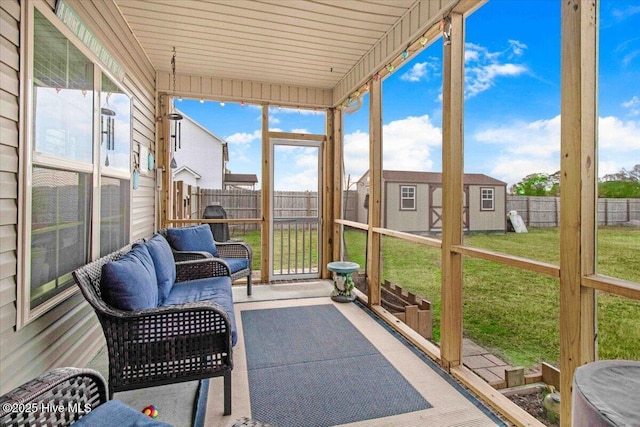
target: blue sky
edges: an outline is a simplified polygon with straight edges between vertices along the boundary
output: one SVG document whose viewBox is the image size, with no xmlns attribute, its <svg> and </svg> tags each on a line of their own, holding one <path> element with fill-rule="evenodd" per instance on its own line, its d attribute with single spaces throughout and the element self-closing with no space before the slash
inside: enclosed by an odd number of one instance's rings
<svg viewBox="0 0 640 427">
<path fill-rule="evenodd" d="M 511 184 L 534 172 L 554 173 L 560 166 L 560 2 L 556 0 L 491 0 L 466 19 L 465 74 L 465 172 L 486 174 Z M 599 176 L 640 164 L 640 12 L 640 0 L 602 0 L 600 8 L 599 153 Z M 394 170 L 441 171 L 441 127 L 442 41 L 438 40 L 396 70 L 383 81 L 383 168 Z M 229 169 L 235 173 L 256 173 L 260 179 L 261 124 L 259 108 L 254 106 L 193 100 L 183 100 L 176 103 L 177 108 L 229 143 Z M 344 117 L 345 173 L 355 180 L 368 169 L 368 95 L 361 109 Z M 270 127 L 276 131 L 324 133 L 324 114 L 296 110 L 270 108 Z M 316 177 L 313 162 L 308 161 L 308 150 L 296 149 L 289 152 L 289 177 L 278 178 L 277 189 L 311 190 Z"/>
</svg>

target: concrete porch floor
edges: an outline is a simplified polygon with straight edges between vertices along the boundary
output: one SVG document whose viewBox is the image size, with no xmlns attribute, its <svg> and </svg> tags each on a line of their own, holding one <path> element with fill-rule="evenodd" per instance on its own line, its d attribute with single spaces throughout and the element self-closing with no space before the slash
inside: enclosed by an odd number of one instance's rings
<svg viewBox="0 0 640 427">
<path fill-rule="evenodd" d="M 255 309 L 327 304 L 334 304 L 372 343 L 394 366 L 434 407 L 427 410 L 378 419 L 367 420 L 349 424 L 351 426 L 460 426 L 494 426 L 499 424 L 480 409 L 459 390 L 460 385 L 454 385 L 444 379 L 402 342 L 395 338 L 383 324 L 375 319 L 361 306 L 351 303 L 343 304 L 333 302 L 329 297 L 333 287 L 332 282 L 327 280 L 289 283 L 253 285 L 253 295 L 247 296 L 245 286 L 234 286 L 234 301 L 239 335 L 242 338 L 242 311 Z M 234 369 L 232 374 L 233 388 L 233 411 L 231 416 L 222 416 L 222 378 L 212 379 L 209 392 L 206 421 L 206 426 L 217 427 L 227 427 L 244 418 L 251 418 L 251 407 L 245 349 L 241 338 L 234 349 Z M 384 384 L 380 384 L 380 390 L 372 390 L 372 399 L 379 399 L 384 389 Z"/>
<path fill-rule="evenodd" d="M 333 302 L 329 297 L 333 287 L 330 280 L 313 280 L 290 283 L 254 284 L 252 296 L 246 296 L 246 285 L 234 285 L 233 292 L 236 320 L 240 339 L 234 350 L 234 369 L 232 373 L 232 415 L 223 417 L 222 402 L 222 378 L 211 378 L 208 396 L 205 426 L 218 427 L 228 427 L 245 418 L 251 418 L 251 407 L 245 349 L 242 337 L 242 311 L 246 310 L 321 304 L 334 304 L 373 344 L 434 408 L 386 418 L 368 420 L 350 424 L 350 426 L 460 426 L 498 426 L 495 416 L 488 416 L 483 407 L 464 393 L 454 379 L 446 380 L 405 344 L 394 337 L 381 321 L 374 319 L 364 307 L 351 303 L 343 304 Z M 465 341 L 465 357 L 486 357 L 482 349 L 469 341 Z M 106 355 L 102 352 L 89 366 L 102 371 L 106 378 Z M 378 393 L 385 388 L 381 383 L 381 390 L 372 392 L 372 398 L 381 398 Z M 503 425 L 511 425 L 505 421 Z"/>
</svg>

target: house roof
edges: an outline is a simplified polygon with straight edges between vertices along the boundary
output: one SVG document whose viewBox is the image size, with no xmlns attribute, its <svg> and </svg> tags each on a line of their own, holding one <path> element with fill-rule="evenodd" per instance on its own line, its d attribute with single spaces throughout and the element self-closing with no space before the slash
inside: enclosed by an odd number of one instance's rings
<svg viewBox="0 0 640 427">
<path fill-rule="evenodd" d="M 438 172 L 403 171 L 390 170 L 384 170 L 382 175 L 383 181 L 392 182 L 421 183 L 425 183 L 438 184 L 442 183 L 442 173 Z M 466 185 L 481 185 L 502 186 L 506 186 L 507 183 L 488 176 L 484 174 L 472 173 L 465 173 L 463 176 L 463 183 Z M 368 175 L 368 171 L 358 180 L 361 181 Z"/>
<path fill-rule="evenodd" d="M 198 179 L 202 177 L 201 175 L 192 169 L 186 166 L 181 166 L 176 169 L 173 173 L 174 176 L 182 172 L 184 172 L 188 173 L 192 175 L 196 178 Z"/>
<path fill-rule="evenodd" d="M 225 175 L 225 183 L 234 183 L 251 184 L 255 184 L 259 181 L 256 174 L 237 174 L 229 173 Z"/>
</svg>

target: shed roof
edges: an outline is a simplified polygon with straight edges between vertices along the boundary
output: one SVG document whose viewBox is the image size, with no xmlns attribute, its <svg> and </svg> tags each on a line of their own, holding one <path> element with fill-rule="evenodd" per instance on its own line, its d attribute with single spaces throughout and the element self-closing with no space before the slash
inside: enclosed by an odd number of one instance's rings
<svg viewBox="0 0 640 427">
<path fill-rule="evenodd" d="M 442 183 L 442 173 L 440 172 L 403 171 L 391 170 L 384 170 L 382 175 L 383 181 L 392 182 L 425 183 L 438 184 Z M 507 183 L 483 174 L 477 173 L 465 173 L 463 176 L 463 183 L 466 185 L 481 185 L 502 186 L 506 187 Z M 360 181 L 368 175 L 368 171 L 358 180 Z"/>
</svg>

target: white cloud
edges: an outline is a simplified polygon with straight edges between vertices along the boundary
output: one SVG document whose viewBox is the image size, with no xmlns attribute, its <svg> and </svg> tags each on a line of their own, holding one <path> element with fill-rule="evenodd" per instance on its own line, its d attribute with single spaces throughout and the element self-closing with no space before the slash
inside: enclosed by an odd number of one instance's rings
<svg viewBox="0 0 640 427">
<path fill-rule="evenodd" d="M 428 171 L 432 169 L 431 149 L 441 145 L 442 137 L 441 129 L 432 124 L 428 115 L 416 117 L 411 116 L 404 119 L 393 121 L 383 126 L 383 168 L 389 170 L 401 170 Z"/>
<path fill-rule="evenodd" d="M 508 42 L 512 51 L 512 56 L 521 56 L 524 52 L 524 51 L 527 47 L 527 45 L 519 41 L 515 40 L 508 40 Z"/>
<path fill-rule="evenodd" d="M 611 13 L 613 17 L 617 19 L 619 21 L 621 21 L 634 15 L 638 13 L 640 13 L 640 6 L 636 5 L 632 5 L 622 9 L 613 9 Z"/>
<path fill-rule="evenodd" d="M 629 65 L 636 57 L 640 56 L 640 50 L 635 50 L 627 54 L 623 57 L 622 62 L 625 66 Z"/>
<path fill-rule="evenodd" d="M 275 124 L 279 124 L 280 123 L 280 119 L 273 115 L 269 115 L 269 125 Z M 260 120 L 262 119 L 260 116 Z"/>
<path fill-rule="evenodd" d="M 438 58 L 431 57 L 428 62 L 422 62 L 414 64 L 409 70 L 400 76 L 401 81 L 402 80 L 411 82 L 428 81 L 431 77 L 440 75 L 440 66 Z"/>
<path fill-rule="evenodd" d="M 496 79 L 500 77 L 513 77 L 523 74 L 529 70 L 525 65 L 505 61 L 504 59 L 514 59 L 523 55 L 526 45 L 516 40 L 508 40 L 509 47 L 501 52 L 491 52 L 488 48 L 472 43 L 465 43 L 465 81 L 466 85 L 465 96 L 468 99 L 481 93 L 487 90 L 493 86 Z"/>
<path fill-rule="evenodd" d="M 351 175 L 351 181 L 354 181 L 360 178 L 369 168 L 369 133 L 358 130 L 352 133 L 344 135 L 344 145 L 343 152 L 345 172 L 345 180 L 347 175 Z"/>
<path fill-rule="evenodd" d="M 275 186 L 277 190 L 284 191 L 317 191 L 318 185 L 318 149 L 310 147 L 286 146 L 278 146 L 278 163 L 276 164 L 275 179 Z"/>
<path fill-rule="evenodd" d="M 624 121 L 618 118 L 611 116 L 606 117 L 601 117 L 599 121 L 599 147 L 608 153 L 629 153 L 632 157 L 635 153 L 636 159 L 636 163 L 640 162 L 640 121 Z"/>
<path fill-rule="evenodd" d="M 427 63 L 425 61 L 421 63 L 417 63 L 408 71 L 400 76 L 400 79 L 405 81 L 416 82 L 420 81 L 420 79 L 426 75 L 426 67 Z"/>
<path fill-rule="evenodd" d="M 383 126 L 383 170 L 400 170 L 429 171 L 433 168 L 432 149 L 441 145 L 442 135 L 441 129 L 432 123 L 428 114 L 417 117 L 412 116 L 391 122 Z M 344 136 L 344 143 L 345 173 L 351 175 L 352 181 L 358 180 L 369 167 L 369 134 L 359 131 Z"/>
<path fill-rule="evenodd" d="M 233 134 L 225 138 L 224 137 L 225 141 L 232 145 L 236 145 L 242 147 L 248 147 L 252 142 L 260 139 L 262 135 L 261 130 L 256 130 L 251 133 L 241 132 Z"/>
<path fill-rule="evenodd" d="M 635 96 L 628 101 L 622 103 L 622 106 L 629 109 L 629 114 L 632 116 L 640 115 L 640 98 L 637 96 Z"/>
<path fill-rule="evenodd" d="M 478 142 L 495 146 L 490 151 L 495 154 L 487 165 L 490 169 L 489 174 L 510 184 L 518 182 L 526 175 L 539 172 L 552 173 L 560 169 L 560 115 L 551 118 L 529 122 L 512 122 L 500 127 L 483 130 L 472 135 L 472 139 Z M 640 121 L 624 121 L 615 117 L 601 117 L 598 124 L 599 132 L 599 157 L 598 172 L 599 176 L 618 171 L 624 167 L 628 169 L 638 163 L 640 148 Z"/>
<path fill-rule="evenodd" d="M 299 171 L 295 173 L 282 176 L 280 179 L 276 178 L 276 189 L 279 191 L 317 191 L 318 185 L 317 178 L 318 180 L 317 171 L 317 163 L 316 167 L 311 169 Z"/>
</svg>

